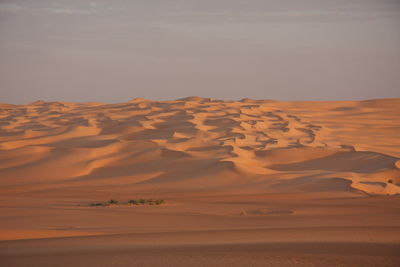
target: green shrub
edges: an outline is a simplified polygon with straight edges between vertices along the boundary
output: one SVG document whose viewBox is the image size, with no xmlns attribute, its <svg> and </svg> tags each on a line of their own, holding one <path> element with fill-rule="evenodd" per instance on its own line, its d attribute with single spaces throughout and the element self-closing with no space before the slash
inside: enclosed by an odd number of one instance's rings
<svg viewBox="0 0 400 267">
<path fill-rule="evenodd" d="M 102 203 L 93 203 L 89 204 L 89 206 L 103 206 L 106 204 Z"/>
<path fill-rule="evenodd" d="M 154 204 L 155 203 L 157 205 L 163 204 L 166 202 L 164 200 L 160 199 L 159 200 L 155 200 Z"/>
<path fill-rule="evenodd" d="M 108 201 L 108 204 L 118 204 L 118 201 L 113 199 L 112 199 Z"/>
<path fill-rule="evenodd" d="M 132 199 L 127 202 L 123 203 L 120 202 L 114 199 L 109 200 L 109 201 L 101 203 L 100 202 L 90 203 L 89 206 L 105 206 L 122 204 L 143 205 L 160 205 L 165 203 L 165 201 L 161 199 Z"/>
<path fill-rule="evenodd" d="M 131 204 L 138 205 L 139 204 L 138 201 L 133 199 L 134 200 L 129 200 L 128 203 Z"/>
</svg>

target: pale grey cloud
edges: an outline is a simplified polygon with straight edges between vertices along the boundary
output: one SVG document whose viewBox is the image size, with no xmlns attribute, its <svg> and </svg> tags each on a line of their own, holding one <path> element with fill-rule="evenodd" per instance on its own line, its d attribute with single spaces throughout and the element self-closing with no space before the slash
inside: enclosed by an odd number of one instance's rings
<svg viewBox="0 0 400 267">
<path fill-rule="evenodd" d="M 76 9 L 67 7 L 65 8 L 46 8 L 42 9 L 42 10 L 59 14 L 95 14 L 97 11 L 93 9 Z"/>
<path fill-rule="evenodd" d="M 17 4 L 4 2 L 0 2 L 0 11 L 7 12 L 13 12 L 21 10 L 25 9 L 24 8 L 23 6 Z"/>
<path fill-rule="evenodd" d="M 81 6 L 82 7 L 77 6 L 61 5 L 57 4 L 57 2 L 52 2 L 46 5 L 40 5 L 40 1 L 36 4 L 29 3 L 29 4 L 19 2 L 13 3 L 15 2 L 0 2 L 0 12 L 16 12 L 20 11 L 29 12 L 48 12 L 58 14 L 94 14 L 97 12 L 96 7 L 96 2 L 91 2 L 87 5 Z"/>
</svg>

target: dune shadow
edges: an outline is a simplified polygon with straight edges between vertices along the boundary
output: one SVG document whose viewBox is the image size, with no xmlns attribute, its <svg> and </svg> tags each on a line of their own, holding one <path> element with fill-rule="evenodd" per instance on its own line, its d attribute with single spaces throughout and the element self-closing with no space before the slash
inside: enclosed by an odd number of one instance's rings
<svg viewBox="0 0 400 267">
<path fill-rule="evenodd" d="M 325 157 L 288 164 L 277 164 L 268 166 L 269 169 L 284 171 L 295 171 L 318 170 L 341 172 L 373 173 L 383 169 L 393 169 L 398 158 L 393 157 L 379 153 L 373 152 L 350 151 L 348 152 L 339 152 Z"/>
</svg>

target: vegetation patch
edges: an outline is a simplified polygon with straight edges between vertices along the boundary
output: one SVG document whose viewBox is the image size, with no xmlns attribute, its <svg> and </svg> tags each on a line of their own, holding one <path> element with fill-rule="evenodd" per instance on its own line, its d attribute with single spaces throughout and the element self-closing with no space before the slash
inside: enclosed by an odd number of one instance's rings
<svg viewBox="0 0 400 267">
<path fill-rule="evenodd" d="M 165 204 L 165 200 L 161 199 L 132 199 L 127 202 L 121 202 L 117 200 L 113 199 L 110 200 L 106 202 L 100 202 L 90 203 L 89 206 L 93 207 L 98 206 L 102 206 L 121 205 L 160 205 Z"/>
<path fill-rule="evenodd" d="M 128 204 L 137 205 L 160 205 L 165 203 L 165 201 L 161 199 L 132 199 L 128 201 Z"/>
<path fill-rule="evenodd" d="M 106 203 L 90 203 L 89 206 L 106 206 Z"/>
</svg>

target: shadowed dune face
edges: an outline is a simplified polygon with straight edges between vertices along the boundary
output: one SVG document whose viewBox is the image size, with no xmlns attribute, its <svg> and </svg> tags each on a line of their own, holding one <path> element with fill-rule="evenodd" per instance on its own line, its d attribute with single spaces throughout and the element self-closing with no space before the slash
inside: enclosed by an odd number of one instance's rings
<svg viewBox="0 0 400 267">
<path fill-rule="evenodd" d="M 373 152 L 359 152 L 354 151 L 350 152 L 338 152 L 332 155 L 290 164 L 274 165 L 267 166 L 269 168 L 284 171 L 295 171 L 318 170 L 322 170 L 338 172 L 344 172 L 371 173 L 378 172 L 382 170 L 394 169 L 397 158 Z"/>
<path fill-rule="evenodd" d="M 45 183 L 48 188 L 100 186 L 110 184 L 148 190 L 150 185 L 157 185 L 157 190 L 185 189 L 190 190 L 202 190 L 232 187 L 251 186 L 256 183 L 255 190 L 262 192 L 290 192 L 298 190 L 314 192 L 323 191 L 348 191 L 355 189 L 371 194 L 398 194 L 400 178 L 399 163 L 400 101 L 396 99 L 353 102 L 281 102 L 256 100 L 224 101 L 198 97 L 190 97 L 172 101 L 155 101 L 140 99 L 118 104 L 46 102 L 38 101 L 28 105 L 0 105 L 0 184 L 11 191 L 23 184 L 27 190 L 39 189 Z"/>
</svg>

